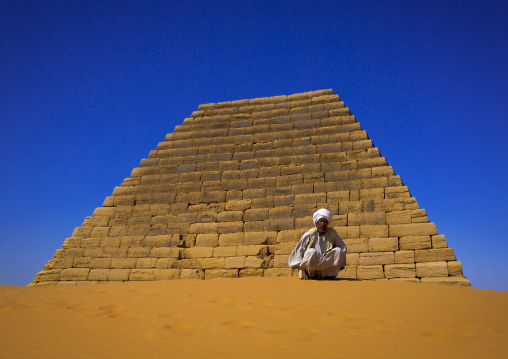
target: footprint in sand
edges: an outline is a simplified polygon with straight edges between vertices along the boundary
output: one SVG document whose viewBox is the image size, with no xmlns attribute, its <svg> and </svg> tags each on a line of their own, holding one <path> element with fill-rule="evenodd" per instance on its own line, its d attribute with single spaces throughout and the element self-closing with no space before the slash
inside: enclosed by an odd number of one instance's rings
<svg viewBox="0 0 508 359">
<path fill-rule="evenodd" d="M 99 308 L 100 312 L 92 316 L 92 317 L 97 318 L 107 316 L 112 317 L 116 317 L 113 315 L 117 315 L 119 313 L 115 313 L 115 312 L 123 310 L 125 307 L 125 305 L 107 305 Z"/>
<path fill-rule="evenodd" d="M 356 322 L 362 320 L 362 316 L 353 313 L 339 312 L 329 312 L 322 318 L 329 322 L 336 323 L 345 323 Z"/>
<path fill-rule="evenodd" d="M 121 310 L 125 308 L 125 305 L 108 305 L 98 308 L 101 310 L 110 311 L 114 311 Z"/>
<path fill-rule="evenodd" d="M 199 329 L 203 327 L 203 325 L 198 323 L 186 322 L 174 322 L 176 323 L 172 323 L 164 325 L 163 328 L 168 329 Z"/>
<path fill-rule="evenodd" d="M 109 313 L 108 317 L 113 318 L 133 318 L 141 316 L 141 314 L 140 313 L 126 312 L 114 312 L 110 314 Z"/>
<path fill-rule="evenodd" d="M 251 329 L 257 326 L 257 323 L 252 322 L 248 321 L 224 321 L 226 322 L 221 322 L 220 325 L 223 326 L 228 329 L 237 330 L 246 330 Z"/>
</svg>

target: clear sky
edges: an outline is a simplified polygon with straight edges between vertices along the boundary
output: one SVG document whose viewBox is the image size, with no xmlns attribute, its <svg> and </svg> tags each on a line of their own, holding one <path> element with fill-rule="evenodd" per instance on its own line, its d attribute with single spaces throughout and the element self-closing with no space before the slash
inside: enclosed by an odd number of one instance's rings
<svg viewBox="0 0 508 359">
<path fill-rule="evenodd" d="M 0 229 L 0 284 L 27 285 L 72 233 L 132 171 L 147 154 L 202 103 L 281 95 L 331 88 L 340 96 L 428 215 L 463 264 L 464 274 L 478 288 L 508 291 L 508 271 L 506 266 L 508 205 L 506 140 L 508 133 L 508 1 L 262 1 L 23 1 L 0 0 Z"/>
</svg>

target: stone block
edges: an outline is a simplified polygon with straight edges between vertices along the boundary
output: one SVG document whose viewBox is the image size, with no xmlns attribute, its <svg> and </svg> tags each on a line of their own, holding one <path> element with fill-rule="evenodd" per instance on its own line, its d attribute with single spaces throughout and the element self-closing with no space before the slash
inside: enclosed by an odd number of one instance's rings
<svg viewBox="0 0 508 359">
<path fill-rule="evenodd" d="M 176 264 L 178 269 L 200 269 L 202 268 L 202 264 L 203 258 L 193 258 L 191 259 L 184 259 L 178 260 Z"/>
<path fill-rule="evenodd" d="M 337 278 L 352 279 L 358 278 L 357 277 L 357 266 L 348 265 L 342 270 L 338 272 Z"/>
<path fill-rule="evenodd" d="M 357 278 L 360 279 L 377 279 L 384 278 L 383 266 L 381 265 L 370 265 L 366 266 L 357 266 Z"/>
<path fill-rule="evenodd" d="M 178 279 L 180 275 L 180 270 L 178 269 L 156 269 L 155 272 L 155 280 L 171 280 Z"/>
<path fill-rule="evenodd" d="M 414 251 L 410 250 L 406 251 L 405 250 L 395 251 L 395 263 L 398 264 L 406 264 L 415 263 L 414 255 Z"/>
<path fill-rule="evenodd" d="M 239 270 L 239 277 L 248 277 L 255 276 L 262 277 L 264 273 L 264 271 L 265 270 L 261 269 L 245 268 L 247 269 L 243 269 Z"/>
<path fill-rule="evenodd" d="M 151 281 L 155 280 L 155 269 L 132 269 L 129 276 L 129 280 L 134 281 Z"/>
<path fill-rule="evenodd" d="M 421 278 L 421 283 L 431 284 L 448 285 L 452 286 L 471 287 L 471 284 L 469 280 L 463 277 L 454 276 L 452 277 L 437 277 Z"/>
<path fill-rule="evenodd" d="M 346 244 L 348 253 L 357 253 L 368 252 L 368 239 L 366 238 L 343 238 L 344 243 Z"/>
<path fill-rule="evenodd" d="M 448 248 L 446 239 L 444 235 L 434 235 L 431 237 L 432 243 L 432 247 L 433 249 L 444 248 Z"/>
<path fill-rule="evenodd" d="M 361 213 L 348 213 L 348 225 L 385 225 L 385 212 L 363 212 Z M 361 206 L 361 201 L 360 204 Z"/>
<path fill-rule="evenodd" d="M 89 275 L 88 276 L 88 280 L 93 281 L 104 281 L 108 280 L 109 276 L 110 269 L 90 269 Z"/>
<path fill-rule="evenodd" d="M 236 256 L 237 250 L 237 246 L 227 246 L 223 247 L 215 247 L 213 253 L 213 257 L 225 257 Z"/>
<path fill-rule="evenodd" d="M 252 256 L 247 256 L 245 262 L 245 268 L 250 268 L 263 269 L 269 267 L 270 257 L 266 257 Z"/>
<path fill-rule="evenodd" d="M 246 245 L 244 246 L 238 246 L 237 249 L 237 255 L 240 256 L 264 256 L 268 255 L 268 249 L 266 245 Z"/>
<path fill-rule="evenodd" d="M 426 277 L 444 277 L 448 276 L 448 267 L 447 262 L 443 261 L 438 262 L 430 262 L 416 263 L 416 275 L 421 278 Z"/>
<path fill-rule="evenodd" d="M 180 279 L 203 279 L 204 277 L 204 271 L 200 269 L 181 269 L 180 274 Z"/>
<path fill-rule="evenodd" d="M 339 235 L 344 241 L 344 239 L 359 238 L 360 236 L 360 227 L 358 226 L 346 226 L 342 227 L 334 227 L 334 228 Z"/>
<path fill-rule="evenodd" d="M 156 258 L 156 262 L 155 267 L 157 269 L 173 269 L 178 268 L 177 259 L 175 258 Z"/>
<path fill-rule="evenodd" d="M 183 250 L 182 256 L 187 259 L 198 258 L 207 258 L 212 257 L 214 248 L 212 247 L 194 247 L 190 248 L 187 248 Z"/>
<path fill-rule="evenodd" d="M 294 218 L 279 218 L 271 219 L 271 218 L 265 221 L 265 230 L 270 231 L 276 231 L 289 230 L 294 229 Z"/>
<path fill-rule="evenodd" d="M 394 211 L 386 213 L 386 223 L 390 225 L 393 224 L 407 224 L 411 223 L 411 212 L 410 210 L 407 210 L 403 211 Z"/>
<path fill-rule="evenodd" d="M 234 233 L 228 233 L 220 234 L 219 237 L 219 246 L 233 246 L 242 245 L 243 243 L 244 237 L 244 233 L 242 232 L 236 232 Z"/>
<path fill-rule="evenodd" d="M 180 258 L 180 254 L 181 250 L 180 248 L 168 247 L 160 247 L 158 248 L 152 248 L 151 252 L 150 253 L 150 257 L 157 258 L 169 257 L 174 258 Z"/>
<path fill-rule="evenodd" d="M 139 259 L 135 258 L 112 258 L 111 267 L 113 269 L 131 269 L 136 267 L 137 260 Z"/>
<path fill-rule="evenodd" d="M 111 268 L 111 264 L 112 260 L 111 258 L 91 258 L 89 268 L 96 268 L 107 269 Z"/>
<path fill-rule="evenodd" d="M 462 276 L 463 274 L 462 266 L 460 261 L 449 261 L 448 263 L 447 261 L 448 267 L 448 274 L 451 276 Z"/>
<path fill-rule="evenodd" d="M 131 269 L 110 269 L 108 275 L 108 281 L 125 281 L 129 280 L 130 273 Z"/>
<path fill-rule="evenodd" d="M 388 237 L 386 238 L 369 238 L 368 240 L 369 252 L 391 252 L 399 250 L 398 245 L 398 238 L 396 237 Z"/>
<path fill-rule="evenodd" d="M 226 233 L 233 233 L 242 232 L 244 228 L 244 222 L 239 221 L 237 222 L 223 222 L 219 223 L 219 226 L 217 231 L 220 235 Z"/>
<path fill-rule="evenodd" d="M 418 236 L 426 236 L 424 235 L 430 236 L 438 234 L 436 227 L 434 223 L 413 223 L 409 224 L 393 224 L 389 225 L 389 231 L 390 237 Z"/>
<path fill-rule="evenodd" d="M 386 278 L 412 278 L 416 277 L 415 266 L 414 262 L 413 264 L 393 264 L 385 265 L 384 268 Z"/>
<path fill-rule="evenodd" d="M 67 268 L 62 270 L 60 278 L 61 281 L 78 281 L 87 280 L 88 278 L 89 273 L 90 269 L 86 268 Z"/>
<path fill-rule="evenodd" d="M 382 238 L 389 237 L 389 233 L 388 226 L 386 225 L 360 225 L 360 237 L 364 237 L 369 238 L 373 237 L 378 238 Z M 390 237 L 394 237 L 392 236 L 390 235 Z"/>
<path fill-rule="evenodd" d="M 44 270 L 36 274 L 35 279 L 34 277 L 34 282 L 39 282 L 56 281 L 60 280 L 62 269 L 53 269 L 49 270 Z"/>
<path fill-rule="evenodd" d="M 243 211 L 225 211 L 218 214 L 217 215 L 217 221 L 220 222 L 229 222 L 242 221 L 244 213 Z"/>
<path fill-rule="evenodd" d="M 190 225 L 189 233 L 201 234 L 210 233 L 218 233 L 218 223 L 194 223 Z"/>
<path fill-rule="evenodd" d="M 276 268 L 284 268 L 288 267 L 289 254 L 285 255 L 276 255 L 274 256 L 273 267 Z"/>
<path fill-rule="evenodd" d="M 443 248 L 439 249 L 417 250 L 415 252 L 415 263 L 424 262 L 448 261 L 454 261 L 456 260 L 454 252 L 452 248 Z"/>
<path fill-rule="evenodd" d="M 292 276 L 292 272 L 293 272 L 291 268 L 268 268 L 264 270 L 264 277 L 277 277 L 288 276 Z"/>
<path fill-rule="evenodd" d="M 368 253 L 361 253 L 359 259 L 359 265 L 363 265 L 365 266 L 372 265 L 376 265 L 393 264 L 394 262 L 394 252 L 370 252 Z"/>
<path fill-rule="evenodd" d="M 254 232 L 245 232 L 243 244 L 248 245 L 269 245 L 275 243 L 278 235 L 276 231 L 258 231 Z"/>
<path fill-rule="evenodd" d="M 347 253 L 346 256 L 346 265 L 353 266 L 357 266 L 359 263 L 359 259 L 360 253 Z"/>
<path fill-rule="evenodd" d="M 139 258 L 136 264 L 136 268 L 141 269 L 148 269 L 155 268 L 155 266 L 157 262 L 157 258 Z"/>
<path fill-rule="evenodd" d="M 274 232 L 276 235 L 276 242 L 279 243 L 291 243 L 294 245 L 300 240 L 303 234 L 302 230 L 300 229 L 296 229 L 294 230 L 285 230 L 278 232 Z"/>
<path fill-rule="evenodd" d="M 265 220 L 269 218 L 269 213 L 267 208 L 259 208 L 255 209 L 248 209 L 243 212 L 243 220 L 246 221 L 256 221 Z"/>
<path fill-rule="evenodd" d="M 148 247 L 134 247 L 128 249 L 127 256 L 133 258 L 142 258 L 149 257 L 152 248 Z"/>
<path fill-rule="evenodd" d="M 202 269 L 224 269 L 225 267 L 225 258 L 223 257 L 215 257 L 211 258 L 203 258 L 202 265 Z"/>
<path fill-rule="evenodd" d="M 431 241 L 431 237 L 429 236 L 403 236 L 405 237 L 400 237 L 399 244 L 400 250 L 404 250 L 430 249 L 432 246 Z"/>
<path fill-rule="evenodd" d="M 252 200 L 248 199 L 250 200 L 230 200 L 226 202 L 226 210 L 231 211 L 243 211 L 250 208 Z"/>
<path fill-rule="evenodd" d="M 220 278 L 237 278 L 238 276 L 238 269 L 206 269 L 205 272 L 204 277 L 205 279 Z"/>
<path fill-rule="evenodd" d="M 196 246 L 201 247 L 216 247 L 218 244 L 218 234 L 214 233 L 207 233 L 205 234 L 198 234 L 196 238 Z"/>
<path fill-rule="evenodd" d="M 234 257 L 226 257 L 225 260 L 224 264 L 224 268 L 229 269 L 235 268 L 237 269 L 241 268 L 245 268 L 245 263 L 246 257 L 244 256 L 236 256 Z"/>
</svg>

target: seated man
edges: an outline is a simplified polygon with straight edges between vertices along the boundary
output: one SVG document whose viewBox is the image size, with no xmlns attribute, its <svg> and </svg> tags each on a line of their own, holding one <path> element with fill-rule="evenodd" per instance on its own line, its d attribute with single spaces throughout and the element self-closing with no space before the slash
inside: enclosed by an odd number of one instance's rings
<svg viewBox="0 0 508 359">
<path fill-rule="evenodd" d="M 292 252 L 288 261 L 288 265 L 293 268 L 299 268 L 299 275 L 301 279 L 320 279 L 330 277 L 336 277 L 339 271 L 345 267 L 346 263 L 346 255 L 347 249 L 344 243 L 335 230 L 327 227 L 332 223 L 332 215 L 327 209 L 319 209 L 313 216 L 315 227 L 306 232 L 302 237 Z"/>
</svg>

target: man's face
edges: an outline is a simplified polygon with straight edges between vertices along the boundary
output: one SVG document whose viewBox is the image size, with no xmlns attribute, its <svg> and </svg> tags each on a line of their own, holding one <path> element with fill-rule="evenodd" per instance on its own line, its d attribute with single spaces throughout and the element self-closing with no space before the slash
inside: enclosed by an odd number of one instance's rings
<svg viewBox="0 0 508 359">
<path fill-rule="evenodd" d="M 320 218 L 317 222 L 316 224 L 317 230 L 319 234 L 324 234 L 327 230 L 327 228 L 328 222 L 326 218 Z"/>
</svg>

